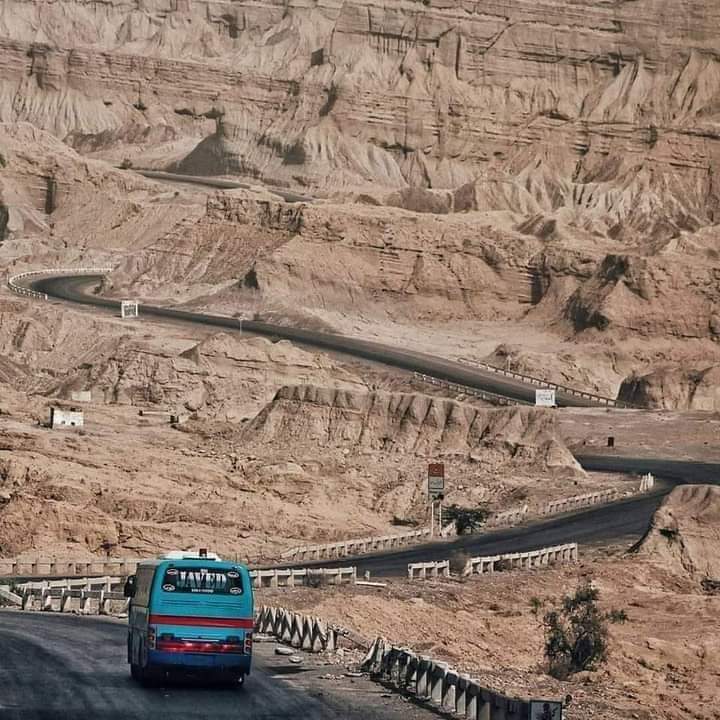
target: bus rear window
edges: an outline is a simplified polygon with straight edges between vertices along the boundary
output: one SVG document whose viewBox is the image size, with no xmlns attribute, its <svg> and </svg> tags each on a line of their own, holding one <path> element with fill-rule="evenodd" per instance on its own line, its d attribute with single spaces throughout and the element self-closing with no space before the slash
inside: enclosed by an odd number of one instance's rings
<svg viewBox="0 0 720 720">
<path fill-rule="evenodd" d="M 166 592 L 210 594 L 215 595 L 241 595 L 243 591 L 242 579 L 239 572 L 233 569 L 219 569 L 211 567 L 200 567 L 184 568 L 168 567 L 163 578 L 162 589 Z"/>
</svg>

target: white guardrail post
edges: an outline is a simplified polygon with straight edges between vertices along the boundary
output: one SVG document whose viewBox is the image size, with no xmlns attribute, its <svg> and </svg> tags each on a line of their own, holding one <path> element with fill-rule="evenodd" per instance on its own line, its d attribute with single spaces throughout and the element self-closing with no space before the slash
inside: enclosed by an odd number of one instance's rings
<svg viewBox="0 0 720 720">
<path fill-rule="evenodd" d="M 411 691 L 417 701 L 429 704 L 440 710 L 462 718 L 471 718 L 475 720 L 527 720 L 530 710 L 528 700 L 511 697 L 493 691 L 481 686 L 479 682 L 450 668 L 447 663 L 436 661 L 429 657 L 419 655 L 408 649 L 390 645 L 382 638 L 377 638 L 370 648 L 362 663 L 361 667 L 375 679 L 401 692 Z"/>
<path fill-rule="evenodd" d="M 319 586 L 327 584 L 334 585 L 347 583 L 354 584 L 357 580 L 357 568 L 353 567 L 327 568 L 320 568 L 280 569 L 276 568 L 264 570 L 254 570 L 250 572 L 254 588 L 283 588 L 307 585 L 315 585 Z"/>
<path fill-rule="evenodd" d="M 282 560 L 295 561 L 327 559 L 361 554 L 399 547 L 415 542 L 419 542 L 430 536 L 430 528 L 425 528 L 400 534 L 368 537 L 332 543 L 295 547 L 283 552 L 280 556 Z"/>
<path fill-rule="evenodd" d="M 67 578 L 59 580 L 47 580 L 39 582 L 26 582 L 16 586 L 22 594 L 20 604 L 23 610 L 33 610 L 38 604 L 41 611 L 48 611 L 68 612 L 72 611 L 73 600 L 79 600 L 77 610 L 81 614 L 91 614 L 91 601 L 96 601 L 97 614 L 109 614 L 113 602 L 120 603 L 123 610 L 127 610 L 129 602 L 122 592 L 124 577 L 107 577 L 93 578 Z"/>
<path fill-rule="evenodd" d="M 255 630 L 260 633 L 269 634 L 296 648 L 311 652 L 331 651 L 336 649 L 339 637 L 344 631 L 316 617 L 306 616 L 280 607 L 261 606 L 256 613 Z"/>
<path fill-rule="evenodd" d="M 556 562 L 565 563 L 578 561 L 578 543 L 572 543 L 563 545 L 550 547 L 522 553 L 512 553 L 490 556 L 475 557 L 468 560 L 460 575 L 482 574 L 498 572 L 502 569 L 530 569 L 545 566 Z M 408 580 L 415 580 L 441 576 L 450 577 L 450 563 L 448 559 L 442 561 L 408 564 Z"/>
</svg>

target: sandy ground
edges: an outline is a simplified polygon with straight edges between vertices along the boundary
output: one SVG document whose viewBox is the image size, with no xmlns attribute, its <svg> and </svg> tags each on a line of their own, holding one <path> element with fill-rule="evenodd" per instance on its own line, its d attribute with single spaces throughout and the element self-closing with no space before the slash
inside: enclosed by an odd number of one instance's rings
<svg viewBox="0 0 720 720">
<path fill-rule="evenodd" d="M 626 555 L 624 546 L 599 550 L 582 550 L 579 565 L 531 571 L 516 571 L 466 579 L 390 582 L 386 588 L 343 587 L 318 589 L 260 590 L 258 602 L 284 606 L 330 619 L 369 638 L 381 635 L 390 641 L 446 661 L 496 689 L 524 696 L 558 698 L 573 697 L 566 715 L 578 719 L 625 720 L 629 718 L 675 720 L 717 720 L 720 716 L 720 597 L 701 594 L 696 582 L 673 574 L 650 559 Z M 610 650 L 608 662 L 595 671 L 581 673 L 562 683 L 547 675 L 543 657 L 542 615 L 586 578 L 599 589 L 602 610 L 623 609 L 629 618 L 625 623 L 610 624 Z M 541 608 L 536 611 L 530 601 L 535 597 Z"/>
</svg>

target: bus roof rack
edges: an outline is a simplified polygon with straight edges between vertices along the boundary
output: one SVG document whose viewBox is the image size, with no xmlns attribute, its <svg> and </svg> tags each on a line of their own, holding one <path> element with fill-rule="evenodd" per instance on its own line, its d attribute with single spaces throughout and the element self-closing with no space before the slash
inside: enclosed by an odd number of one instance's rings
<svg viewBox="0 0 720 720">
<path fill-rule="evenodd" d="M 220 561 L 221 559 L 217 554 L 210 552 L 203 548 L 198 550 L 170 551 L 163 556 L 163 559 L 175 560 L 190 559 L 205 559 L 215 561 Z"/>
</svg>

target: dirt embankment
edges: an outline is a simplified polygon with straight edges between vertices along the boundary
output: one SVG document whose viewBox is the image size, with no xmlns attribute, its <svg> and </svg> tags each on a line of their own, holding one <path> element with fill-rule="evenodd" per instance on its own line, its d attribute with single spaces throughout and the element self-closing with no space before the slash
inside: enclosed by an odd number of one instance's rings
<svg viewBox="0 0 720 720">
<path fill-rule="evenodd" d="M 638 549 L 642 556 L 650 558 L 668 569 L 697 581 L 708 579 L 720 582 L 720 487 L 707 485 L 684 485 L 674 489 L 654 515 L 648 532 L 640 544 Z"/>
</svg>

